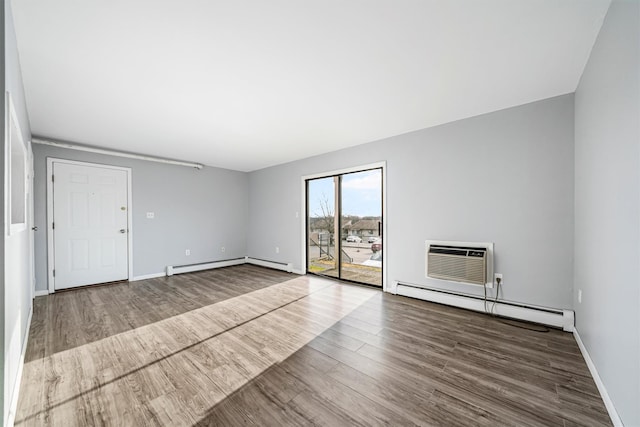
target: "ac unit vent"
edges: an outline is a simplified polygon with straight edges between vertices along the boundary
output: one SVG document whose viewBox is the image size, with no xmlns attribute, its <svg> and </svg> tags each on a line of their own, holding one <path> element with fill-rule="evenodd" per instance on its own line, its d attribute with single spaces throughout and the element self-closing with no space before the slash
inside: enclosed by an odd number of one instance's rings
<svg viewBox="0 0 640 427">
<path fill-rule="evenodd" d="M 427 255 L 427 276 L 432 278 L 478 285 L 484 285 L 487 281 L 487 248 L 481 247 L 466 247 L 434 245 L 429 245 Z"/>
</svg>

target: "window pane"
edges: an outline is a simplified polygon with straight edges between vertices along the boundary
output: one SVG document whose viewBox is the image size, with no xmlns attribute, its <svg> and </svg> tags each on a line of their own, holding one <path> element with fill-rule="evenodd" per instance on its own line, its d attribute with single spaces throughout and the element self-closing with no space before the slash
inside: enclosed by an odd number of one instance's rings
<svg viewBox="0 0 640 427">
<path fill-rule="evenodd" d="M 382 286 L 382 174 L 381 168 L 367 171 L 343 175 L 341 180 L 342 232 L 343 238 L 342 251 L 341 278 L 345 279 L 378 286 Z"/>
<path fill-rule="evenodd" d="M 26 222 L 25 211 L 26 194 L 25 177 L 25 156 L 26 158 L 25 148 L 14 120 L 11 120 L 10 137 L 10 182 L 11 224 L 22 224 Z"/>
<path fill-rule="evenodd" d="M 307 186 L 308 210 L 308 248 L 307 255 L 308 261 L 307 270 L 312 273 L 327 275 L 338 278 L 337 262 L 335 255 L 335 229 L 336 225 L 335 212 L 335 190 L 334 177 L 308 180 Z"/>
</svg>

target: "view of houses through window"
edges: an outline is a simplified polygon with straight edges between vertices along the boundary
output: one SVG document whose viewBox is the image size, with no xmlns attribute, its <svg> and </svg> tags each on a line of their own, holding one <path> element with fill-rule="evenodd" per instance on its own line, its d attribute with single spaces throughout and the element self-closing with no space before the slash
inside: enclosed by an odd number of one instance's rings
<svg viewBox="0 0 640 427">
<path fill-rule="evenodd" d="M 313 273 L 382 287 L 382 169 L 377 169 L 307 180 L 307 271 Z"/>
</svg>

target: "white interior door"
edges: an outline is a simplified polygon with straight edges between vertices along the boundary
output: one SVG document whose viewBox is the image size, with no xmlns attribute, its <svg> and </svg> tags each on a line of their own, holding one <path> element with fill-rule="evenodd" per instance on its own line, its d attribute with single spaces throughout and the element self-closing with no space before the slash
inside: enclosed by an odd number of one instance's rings
<svg viewBox="0 0 640 427">
<path fill-rule="evenodd" d="M 53 220 L 54 250 L 54 281 L 56 290 L 80 286 L 128 279 L 128 175 L 126 170 L 95 166 L 53 162 Z"/>
</svg>

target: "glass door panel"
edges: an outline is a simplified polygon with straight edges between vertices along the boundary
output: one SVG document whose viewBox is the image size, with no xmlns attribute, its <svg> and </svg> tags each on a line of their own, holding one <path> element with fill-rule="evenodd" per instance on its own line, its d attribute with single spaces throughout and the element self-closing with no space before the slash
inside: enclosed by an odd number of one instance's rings
<svg viewBox="0 0 640 427">
<path fill-rule="evenodd" d="M 375 169 L 366 171 L 341 175 L 340 196 L 342 241 L 340 271 L 340 278 L 347 280 L 378 286 L 382 286 L 382 169 Z"/>
<path fill-rule="evenodd" d="M 336 218 L 336 182 L 338 176 L 307 180 L 307 271 L 311 273 L 320 274 L 338 278 L 339 276 L 338 261 L 336 257 L 336 243 L 340 244 L 336 237 L 336 229 L 338 225 Z"/>
</svg>

